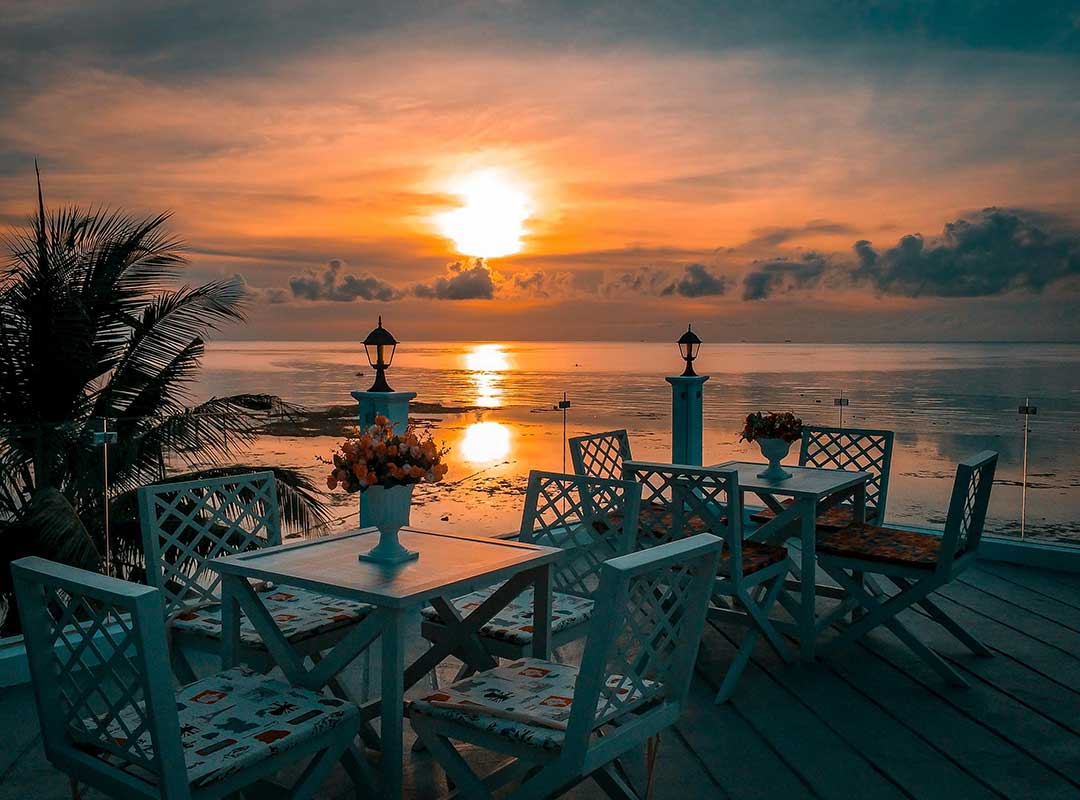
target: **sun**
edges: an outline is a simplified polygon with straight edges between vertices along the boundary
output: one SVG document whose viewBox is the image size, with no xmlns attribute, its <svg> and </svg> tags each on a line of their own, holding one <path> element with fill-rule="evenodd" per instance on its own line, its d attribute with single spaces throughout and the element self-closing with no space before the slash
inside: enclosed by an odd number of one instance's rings
<svg viewBox="0 0 1080 800">
<path fill-rule="evenodd" d="M 458 252 L 466 256 L 492 258 L 510 255 L 521 252 L 524 224 L 531 212 L 529 198 L 511 177 L 495 169 L 488 169 L 467 174 L 450 184 L 450 192 L 462 198 L 462 207 L 436 215 L 435 221 L 442 234 L 453 241 Z"/>
</svg>

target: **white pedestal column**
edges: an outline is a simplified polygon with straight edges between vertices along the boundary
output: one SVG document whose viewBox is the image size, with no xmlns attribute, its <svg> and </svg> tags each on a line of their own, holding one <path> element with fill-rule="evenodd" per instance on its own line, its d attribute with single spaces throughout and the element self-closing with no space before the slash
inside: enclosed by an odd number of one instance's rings
<svg viewBox="0 0 1080 800">
<path fill-rule="evenodd" d="M 354 391 L 350 393 L 358 403 L 358 423 L 362 429 L 374 424 L 376 415 L 386 416 L 394 427 L 395 433 L 403 434 L 408 427 L 409 402 L 416 397 L 416 392 L 388 392 Z M 364 527 L 374 524 L 374 520 L 368 519 L 364 509 L 363 492 L 359 492 L 360 527 Z"/>
<path fill-rule="evenodd" d="M 672 385 L 672 464 L 702 465 L 703 423 L 702 419 L 703 403 L 703 385 L 710 376 L 672 376 L 665 379 Z"/>
</svg>

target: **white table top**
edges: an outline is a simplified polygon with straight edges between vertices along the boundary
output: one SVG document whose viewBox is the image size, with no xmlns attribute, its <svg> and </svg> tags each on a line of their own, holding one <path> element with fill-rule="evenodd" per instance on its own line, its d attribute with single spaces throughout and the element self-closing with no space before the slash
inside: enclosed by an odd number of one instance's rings
<svg viewBox="0 0 1080 800">
<path fill-rule="evenodd" d="M 494 583 L 522 571 L 555 561 L 563 552 L 559 549 L 498 539 L 402 528 L 399 534 L 401 544 L 420 553 L 419 558 L 399 565 L 389 566 L 359 561 L 357 556 L 377 544 L 378 532 L 373 527 L 325 537 L 295 542 L 215 559 L 210 562 L 211 567 L 220 572 L 295 586 L 343 598 L 390 608 L 406 608 L 424 604 L 432 597 L 463 593 L 479 582 Z"/>
<path fill-rule="evenodd" d="M 854 487 L 869 480 L 872 475 L 864 472 L 783 465 L 784 469 L 791 473 L 792 477 L 781 481 L 769 480 L 758 478 L 758 473 L 764 470 L 767 464 L 741 461 L 730 461 L 711 466 L 712 469 L 737 470 L 740 488 L 751 491 L 786 497 L 821 499 L 840 491 Z"/>
</svg>

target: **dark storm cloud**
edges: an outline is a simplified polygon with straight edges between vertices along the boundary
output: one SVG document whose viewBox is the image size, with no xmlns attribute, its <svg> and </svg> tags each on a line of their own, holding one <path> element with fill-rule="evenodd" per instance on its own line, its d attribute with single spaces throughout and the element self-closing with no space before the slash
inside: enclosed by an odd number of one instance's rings
<svg viewBox="0 0 1080 800">
<path fill-rule="evenodd" d="M 678 280 L 670 284 L 662 290 L 661 295 L 668 296 L 674 294 L 690 298 L 724 295 L 731 283 L 728 277 L 721 274 L 715 273 L 703 264 L 694 263 L 686 266 L 682 275 Z"/>
<path fill-rule="evenodd" d="M 883 293 L 913 296 L 966 297 L 994 295 L 1017 289 L 1039 290 L 1064 277 L 1080 274 L 1080 231 L 1045 215 L 1019 209 L 987 208 L 968 218 L 947 223 L 940 239 L 928 242 L 918 233 L 903 236 L 895 246 L 879 253 L 868 240 L 860 240 L 853 245 L 857 263 L 852 278 L 858 283 L 868 283 Z"/>
<path fill-rule="evenodd" d="M 766 261 L 753 261 L 751 271 L 743 277 L 743 300 L 763 300 L 776 293 L 816 287 L 830 267 L 829 258 L 822 253 L 808 252 L 795 259 L 779 258 Z"/>
<path fill-rule="evenodd" d="M 495 294 L 495 284 L 491 272 L 481 260 L 476 260 L 471 267 L 461 262 L 457 262 L 449 266 L 447 275 L 436 279 L 430 283 L 416 284 L 411 290 L 416 297 L 446 300 L 455 300 L 492 299 Z"/>
<path fill-rule="evenodd" d="M 356 275 L 342 272 L 345 266 L 341 259 L 334 259 L 327 263 L 326 269 L 320 274 L 310 270 L 300 275 L 288 279 L 293 298 L 304 300 L 326 300 L 342 302 L 351 302 L 357 300 L 386 302 L 398 299 L 402 296 L 402 292 L 386 282 L 370 274 Z"/>
<path fill-rule="evenodd" d="M 774 247 L 810 235 L 853 235 L 858 231 L 849 224 L 822 219 L 812 220 L 801 226 L 790 226 L 759 228 L 754 231 L 754 238 L 739 247 L 742 249 L 750 249 L 763 246 Z"/>
<path fill-rule="evenodd" d="M 599 288 L 600 293 L 607 295 L 616 295 L 633 294 L 654 295 L 661 294 L 671 282 L 671 272 L 651 267 L 642 267 L 637 269 L 607 274 Z"/>
</svg>

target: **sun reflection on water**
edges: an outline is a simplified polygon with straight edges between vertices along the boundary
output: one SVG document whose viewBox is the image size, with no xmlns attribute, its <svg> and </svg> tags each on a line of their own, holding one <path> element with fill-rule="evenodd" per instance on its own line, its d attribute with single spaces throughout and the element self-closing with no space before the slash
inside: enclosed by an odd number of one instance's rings
<svg viewBox="0 0 1080 800">
<path fill-rule="evenodd" d="M 508 426 L 498 422 L 487 421 L 473 423 L 467 427 L 460 445 L 460 453 L 466 461 L 473 463 L 488 463 L 507 457 L 511 447 L 511 432 Z"/>
<path fill-rule="evenodd" d="M 473 383 L 475 394 L 475 405 L 492 408 L 500 406 L 503 393 L 502 384 L 504 379 L 502 373 L 510 369 L 510 365 L 502 345 L 496 344 L 473 345 L 464 355 L 465 368 L 470 372 L 469 377 Z"/>
</svg>

